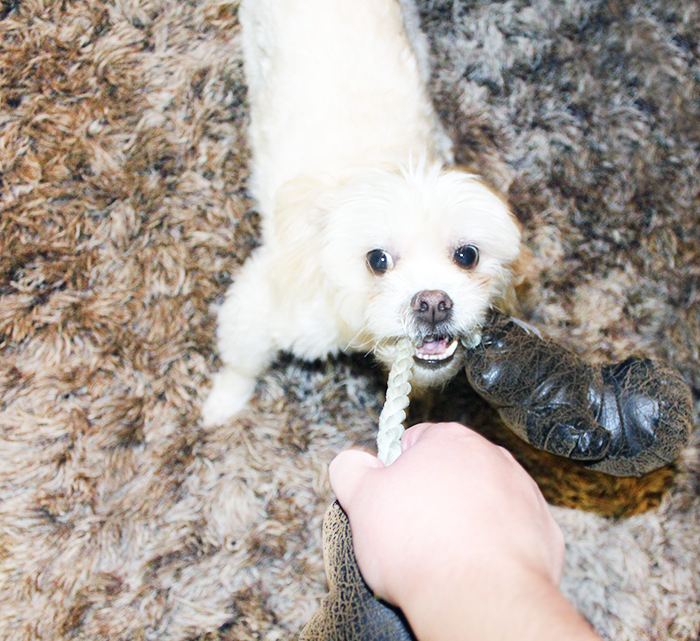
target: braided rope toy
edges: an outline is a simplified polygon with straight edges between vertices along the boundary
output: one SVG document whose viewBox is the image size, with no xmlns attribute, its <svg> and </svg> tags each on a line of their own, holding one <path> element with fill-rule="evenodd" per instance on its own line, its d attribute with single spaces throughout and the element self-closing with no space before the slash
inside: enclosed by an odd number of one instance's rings
<svg viewBox="0 0 700 641">
<path fill-rule="evenodd" d="M 396 356 L 388 378 L 388 383 L 385 403 L 379 417 L 379 427 L 377 436 L 378 458 L 386 465 L 393 463 L 401 453 L 401 438 L 404 430 L 403 423 L 407 417 L 406 410 L 409 404 L 409 395 L 411 391 L 411 385 L 413 358 L 415 347 L 412 341 L 407 337 L 403 337 L 396 342 Z M 468 349 L 474 349 L 481 341 L 481 332 L 480 327 L 470 335 L 459 338 L 462 345 Z"/>
<path fill-rule="evenodd" d="M 379 417 L 379 427 L 377 436 L 378 458 L 386 465 L 392 464 L 401 453 L 401 437 L 404 431 L 403 422 L 406 418 L 406 409 L 409 404 L 409 396 L 411 389 L 412 367 L 415 348 L 412 341 L 408 337 L 403 337 L 396 343 L 396 356 L 388 377 L 388 384 L 385 403 Z"/>
</svg>

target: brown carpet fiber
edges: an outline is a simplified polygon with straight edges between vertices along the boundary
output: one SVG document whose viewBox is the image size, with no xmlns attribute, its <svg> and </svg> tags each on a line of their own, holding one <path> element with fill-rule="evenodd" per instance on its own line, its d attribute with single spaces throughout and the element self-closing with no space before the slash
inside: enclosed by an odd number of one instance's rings
<svg viewBox="0 0 700 641">
<path fill-rule="evenodd" d="M 325 591 L 319 525 L 331 497 L 325 468 L 336 452 L 355 443 L 371 447 L 384 386 L 382 375 L 362 356 L 309 365 L 282 357 L 261 381 L 250 409 L 224 428 L 204 431 L 199 411 L 218 363 L 213 348 L 214 308 L 258 238 L 258 220 L 247 194 L 246 103 L 235 2 L 224 0 L 83 0 L 2 0 L 0 16 L 0 639 L 274 640 L 294 637 Z M 422 22 L 433 46 L 435 101 L 457 144 L 457 156 L 506 194 L 523 223 L 536 269 L 523 301 L 525 318 L 593 361 L 620 359 L 634 351 L 666 359 L 679 369 L 697 394 L 700 389 L 700 215 L 700 5 L 697 0 L 423 1 Z M 700 626 L 700 469 L 697 432 L 676 466 L 637 480 L 607 478 L 530 449 L 509 434 L 459 379 L 426 411 L 432 418 L 459 418 L 508 446 L 533 473 L 552 503 L 569 543 L 563 590 L 606 639 L 697 639 Z"/>
</svg>

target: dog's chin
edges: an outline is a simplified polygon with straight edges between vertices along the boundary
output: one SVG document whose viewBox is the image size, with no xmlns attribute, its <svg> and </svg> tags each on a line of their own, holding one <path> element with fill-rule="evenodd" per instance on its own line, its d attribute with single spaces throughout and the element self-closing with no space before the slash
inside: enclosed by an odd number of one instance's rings
<svg viewBox="0 0 700 641">
<path fill-rule="evenodd" d="M 438 337 L 429 336 L 424 339 L 417 339 L 417 343 L 413 361 L 411 386 L 415 388 L 428 388 L 443 385 L 457 375 L 464 366 L 466 355 L 466 349 L 462 341 L 457 337 L 448 336 Z M 389 369 L 392 365 L 394 357 L 393 344 L 385 344 L 383 348 L 378 348 L 375 352 L 377 356 Z"/>
<path fill-rule="evenodd" d="M 466 350 L 458 338 L 449 336 L 436 338 L 430 337 L 418 346 L 414 355 L 412 386 L 418 388 L 424 388 L 437 386 L 445 384 L 456 375 L 463 368 L 466 356 Z"/>
</svg>

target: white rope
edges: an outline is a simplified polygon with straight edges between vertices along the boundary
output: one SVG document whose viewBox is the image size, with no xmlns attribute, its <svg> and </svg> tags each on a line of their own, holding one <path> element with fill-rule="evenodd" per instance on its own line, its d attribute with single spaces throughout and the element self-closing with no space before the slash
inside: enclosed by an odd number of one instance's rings
<svg viewBox="0 0 700 641">
<path fill-rule="evenodd" d="M 379 418 L 379 426 L 377 438 L 378 458 L 386 465 L 392 464 L 401 453 L 401 437 L 404 431 L 403 422 L 406 418 L 406 409 L 409 404 L 409 396 L 411 389 L 411 384 L 414 346 L 410 338 L 404 337 L 396 343 L 396 356 L 389 374 L 386 400 Z"/>
</svg>

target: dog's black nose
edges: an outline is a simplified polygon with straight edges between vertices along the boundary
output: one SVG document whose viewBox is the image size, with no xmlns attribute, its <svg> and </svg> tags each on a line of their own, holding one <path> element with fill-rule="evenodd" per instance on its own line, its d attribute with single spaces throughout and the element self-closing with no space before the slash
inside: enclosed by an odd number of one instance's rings
<svg viewBox="0 0 700 641">
<path fill-rule="evenodd" d="M 433 325 L 447 320 L 451 312 L 453 305 L 453 301 L 446 292 L 439 290 L 424 290 L 416 294 L 411 301 L 411 307 L 414 311 L 418 319 L 428 324 Z"/>
</svg>

